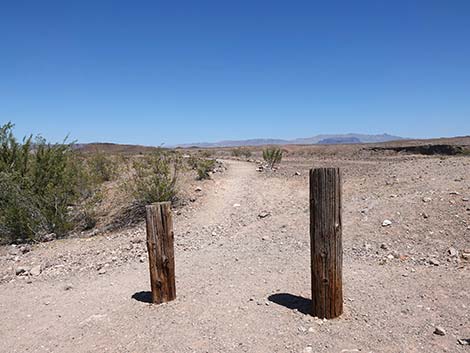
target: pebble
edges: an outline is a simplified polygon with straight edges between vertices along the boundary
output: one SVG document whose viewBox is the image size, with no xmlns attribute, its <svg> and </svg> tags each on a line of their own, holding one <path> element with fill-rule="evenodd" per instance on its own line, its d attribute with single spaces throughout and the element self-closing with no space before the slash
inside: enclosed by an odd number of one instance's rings
<svg viewBox="0 0 470 353">
<path fill-rule="evenodd" d="M 266 211 L 261 211 L 263 212 L 259 213 L 258 217 L 261 218 L 265 218 L 271 215 L 270 213 Z"/>
<path fill-rule="evenodd" d="M 441 336 L 445 336 L 446 334 L 446 332 L 442 327 L 438 326 L 436 328 L 435 326 L 434 334 Z"/>
<path fill-rule="evenodd" d="M 389 220 L 387 219 L 383 221 L 382 226 L 383 227 L 391 226 L 392 224 L 393 223 Z"/>
<path fill-rule="evenodd" d="M 30 274 L 33 276 L 39 276 L 41 274 L 42 270 L 41 265 L 37 265 L 33 267 L 32 267 L 30 271 Z"/>
<path fill-rule="evenodd" d="M 28 270 L 27 268 L 23 267 L 17 267 L 15 271 L 16 275 L 19 276 L 17 275 L 27 274 Z"/>
<path fill-rule="evenodd" d="M 450 257 L 456 257 L 458 256 L 458 252 L 454 247 L 450 247 L 447 251 Z"/>
</svg>

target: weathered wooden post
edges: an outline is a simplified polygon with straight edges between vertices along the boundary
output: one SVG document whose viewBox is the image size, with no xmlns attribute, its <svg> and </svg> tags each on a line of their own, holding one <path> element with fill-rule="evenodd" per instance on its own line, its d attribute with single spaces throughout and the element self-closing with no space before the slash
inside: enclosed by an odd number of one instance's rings
<svg viewBox="0 0 470 353">
<path fill-rule="evenodd" d="M 149 262 L 152 298 L 152 302 L 157 304 L 170 301 L 176 299 L 175 274 L 174 249 L 174 237 L 170 202 L 161 202 L 146 206 L 147 245 L 149 257 Z"/>
<path fill-rule="evenodd" d="M 311 257 L 312 303 L 312 315 L 328 319 L 340 316 L 343 311 L 342 278 L 342 231 L 341 198 L 341 174 L 339 168 L 317 168 L 310 170 L 310 223 Z"/>
</svg>

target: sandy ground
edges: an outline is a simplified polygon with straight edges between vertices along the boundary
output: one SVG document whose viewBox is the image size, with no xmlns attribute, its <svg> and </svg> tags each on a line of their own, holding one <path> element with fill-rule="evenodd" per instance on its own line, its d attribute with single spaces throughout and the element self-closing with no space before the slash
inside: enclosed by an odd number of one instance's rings
<svg viewBox="0 0 470 353">
<path fill-rule="evenodd" d="M 86 239 L 67 239 L 36 245 L 29 251 L 9 246 L 0 248 L 0 352 L 470 352 L 470 346 L 459 345 L 458 340 L 470 338 L 470 264 L 462 255 L 470 246 L 470 158 L 422 158 L 399 157 L 367 160 L 290 159 L 275 173 L 258 173 L 254 164 L 227 160 L 228 172 L 203 185 L 202 193 L 194 191 L 196 200 L 174 215 L 176 251 L 177 300 L 163 305 L 148 304 L 149 277 L 143 226 Z M 344 203 L 343 224 L 345 312 L 340 318 L 326 321 L 309 316 L 310 280 L 309 258 L 308 167 L 327 165 L 341 166 L 344 177 Z M 29 270 L 36 265 L 41 267 L 41 273 L 33 276 L 16 275 L 15 270 L 22 266 Z M 444 336 L 433 334 L 437 325 L 447 332 Z M 271 215 L 262 219 L 257 216 L 264 210 Z M 381 227 L 385 218 L 392 222 L 391 226 Z"/>
</svg>

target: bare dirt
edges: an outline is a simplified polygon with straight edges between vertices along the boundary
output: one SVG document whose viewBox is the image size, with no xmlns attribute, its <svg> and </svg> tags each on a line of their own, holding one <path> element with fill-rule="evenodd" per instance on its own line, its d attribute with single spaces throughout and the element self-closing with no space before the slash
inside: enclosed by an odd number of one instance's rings
<svg viewBox="0 0 470 353">
<path fill-rule="evenodd" d="M 8 246 L 0 247 L 0 352 L 469 352 L 470 346 L 460 345 L 458 339 L 470 339 L 470 262 L 466 256 L 470 243 L 470 157 L 377 156 L 345 159 L 329 156 L 293 156 L 285 160 L 277 172 L 259 174 L 254 163 L 227 160 L 228 171 L 201 184 L 202 191 L 189 190 L 195 200 L 174 214 L 177 299 L 167 304 L 153 305 L 148 303 L 149 278 L 143 225 L 89 238 L 64 239 L 23 248 Z M 343 171 L 344 314 L 338 319 L 324 321 L 309 315 L 310 281 L 308 186 L 308 169 L 314 166 L 340 166 Z M 438 326 L 444 328 L 445 336 L 433 333 Z M 26 272 L 37 272 L 33 275 L 15 274 L 22 269 Z M 391 220 L 391 225 L 382 227 L 383 220 Z M 262 211 L 269 215 L 260 219 Z"/>
</svg>

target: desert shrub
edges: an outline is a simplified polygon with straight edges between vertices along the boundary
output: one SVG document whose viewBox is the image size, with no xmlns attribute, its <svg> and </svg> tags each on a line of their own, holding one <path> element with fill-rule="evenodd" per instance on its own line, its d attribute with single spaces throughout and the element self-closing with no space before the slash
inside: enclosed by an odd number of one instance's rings
<svg viewBox="0 0 470 353">
<path fill-rule="evenodd" d="M 211 150 L 205 149 L 207 150 L 199 150 L 199 155 L 200 153 L 201 158 L 209 158 L 213 156 L 213 151 Z"/>
<path fill-rule="evenodd" d="M 214 168 L 215 164 L 215 160 L 211 159 L 202 159 L 198 161 L 197 170 L 197 177 L 199 180 L 210 179 L 210 177 L 211 173 Z"/>
<path fill-rule="evenodd" d="M 252 153 L 249 149 L 245 148 L 234 148 L 236 149 L 232 149 L 231 154 L 235 157 L 243 157 L 247 158 L 251 157 Z"/>
<path fill-rule="evenodd" d="M 26 138 L 20 143 L 13 134 L 13 125 L 9 123 L 0 127 L 0 210 L 0 241 L 33 240 L 46 233 L 55 233 L 59 236 L 66 234 L 72 227 L 70 207 L 74 205 L 79 199 L 88 195 L 91 187 L 86 176 L 83 172 L 84 169 L 79 159 L 75 158 L 72 149 L 72 144 L 51 144 L 41 137 L 36 137 L 33 143 L 32 135 Z"/>
<path fill-rule="evenodd" d="M 91 155 L 88 159 L 88 168 L 91 175 L 95 180 L 95 181 L 99 183 L 113 180 L 115 178 L 117 171 L 116 163 L 111 158 L 107 156 L 102 152 L 97 151 Z"/>
<path fill-rule="evenodd" d="M 150 153 L 135 161 L 133 166 L 135 171 L 133 179 L 130 185 L 137 204 L 142 206 L 156 202 L 169 201 L 174 201 L 177 193 L 176 184 L 179 170 L 181 166 L 181 160 L 178 155 L 169 153 L 161 148 L 155 152 Z"/>
<path fill-rule="evenodd" d="M 280 163 L 282 159 L 283 153 L 283 152 L 280 148 L 276 147 L 269 147 L 263 150 L 263 158 L 271 169 L 275 167 L 275 165 Z"/>
<path fill-rule="evenodd" d="M 201 159 L 196 156 L 192 155 L 188 158 L 186 159 L 187 165 L 190 168 L 188 169 L 196 170 L 199 164 L 200 160 Z"/>
</svg>

